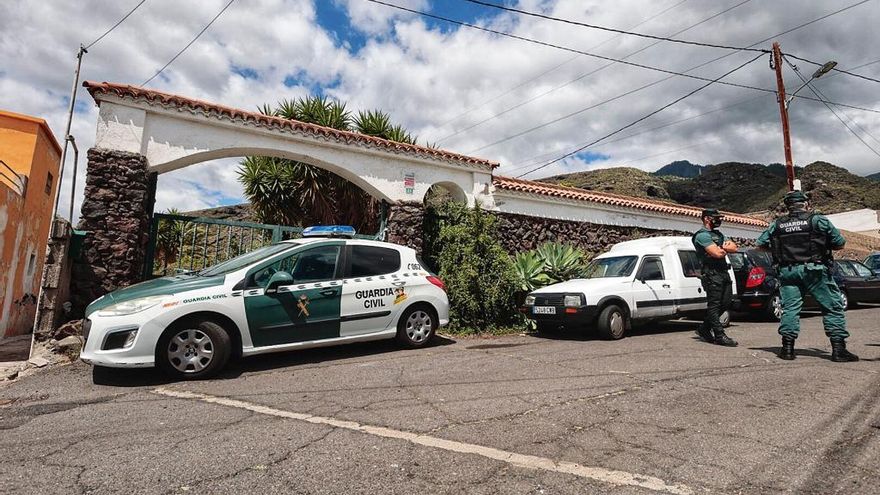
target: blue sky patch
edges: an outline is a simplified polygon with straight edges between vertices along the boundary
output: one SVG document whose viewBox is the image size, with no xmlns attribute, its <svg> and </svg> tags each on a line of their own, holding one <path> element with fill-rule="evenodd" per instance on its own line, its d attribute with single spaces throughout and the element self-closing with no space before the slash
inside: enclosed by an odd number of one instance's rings
<svg viewBox="0 0 880 495">
<path fill-rule="evenodd" d="M 231 71 L 239 75 L 245 79 L 255 79 L 253 80 L 259 79 L 259 75 L 255 69 L 247 67 L 233 66 L 231 67 Z"/>
<path fill-rule="evenodd" d="M 573 158 L 584 161 L 586 163 L 591 163 L 601 161 L 605 161 L 611 158 L 611 156 L 606 154 L 590 151 L 584 151 L 574 155 Z"/>
<path fill-rule="evenodd" d="M 344 6 L 335 1 L 327 0 L 316 0 L 315 5 L 318 24 L 328 32 L 334 39 L 337 46 L 345 46 L 349 52 L 355 53 L 365 46 L 367 39 L 365 35 L 351 24 L 350 19 Z M 378 5 L 375 7 L 387 8 Z"/>
</svg>

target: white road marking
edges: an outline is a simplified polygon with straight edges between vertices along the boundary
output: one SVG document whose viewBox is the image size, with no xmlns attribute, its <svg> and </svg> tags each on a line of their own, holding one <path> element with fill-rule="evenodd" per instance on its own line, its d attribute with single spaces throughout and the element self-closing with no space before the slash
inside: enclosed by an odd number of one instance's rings
<svg viewBox="0 0 880 495">
<path fill-rule="evenodd" d="M 174 398 L 195 400 L 252 411 L 261 414 L 356 431 L 376 436 L 401 440 L 420 445 L 466 454 L 472 454 L 507 463 L 518 467 L 543 470 L 567 474 L 620 486 L 634 486 L 675 495 L 693 495 L 693 490 L 683 485 L 671 485 L 656 477 L 597 467 L 583 466 L 569 461 L 556 461 L 552 459 L 506 451 L 489 447 L 450 440 L 377 426 L 364 425 L 355 422 L 282 410 L 229 398 L 186 391 L 179 391 L 161 387 L 152 392 Z"/>
</svg>

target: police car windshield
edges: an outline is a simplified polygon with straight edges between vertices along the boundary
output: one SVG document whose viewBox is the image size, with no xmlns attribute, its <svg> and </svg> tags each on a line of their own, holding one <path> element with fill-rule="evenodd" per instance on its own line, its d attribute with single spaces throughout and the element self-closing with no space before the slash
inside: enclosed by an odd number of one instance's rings
<svg viewBox="0 0 880 495">
<path fill-rule="evenodd" d="M 616 257 L 609 257 L 593 260 L 587 267 L 584 277 L 588 279 L 595 278 L 627 277 L 632 273 L 636 265 L 637 260 L 637 256 L 620 256 Z"/>
<path fill-rule="evenodd" d="M 297 245 L 290 243 L 279 243 L 262 247 L 205 269 L 197 273 L 201 276 L 211 276 L 224 275 L 236 271 L 270 256 L 274 255 Z"/>
</svg>

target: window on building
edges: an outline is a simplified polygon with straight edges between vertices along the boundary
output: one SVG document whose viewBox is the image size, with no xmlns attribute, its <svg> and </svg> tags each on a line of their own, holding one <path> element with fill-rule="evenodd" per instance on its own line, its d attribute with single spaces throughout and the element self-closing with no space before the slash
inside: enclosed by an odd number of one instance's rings
<svg viewBox="0 0 880 495">
<path fill-rule="evenodd" d="M 53 176 L 50 172 L 48 173 L 47 174 L 47 180 L 45 188 L 45 194 L 50 195 L 52 190 L 53 180 Z"/>
<path fill-rule="evenodd" d="M 36 264 L 36 254 L 31 254 L 27 265 L 27 277 L 31 277 L 34 275 Z"/>
</svg>

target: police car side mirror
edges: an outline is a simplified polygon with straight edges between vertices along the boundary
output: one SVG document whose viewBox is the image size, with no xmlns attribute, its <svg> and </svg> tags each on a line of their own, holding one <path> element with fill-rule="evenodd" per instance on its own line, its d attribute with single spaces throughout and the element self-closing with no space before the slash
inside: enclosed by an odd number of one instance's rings
<svg viewBox="0 0 880 495">
<path fill-rule="evenodd" d="M 278 292 L 278 287 L 286 285 L 291 285 L 294 279 L 291 274 L 283 271 L 278 271 L 272 274 L 268 282 L 265 290 L 265 294 L 274 294 Z"/>
</svg>

